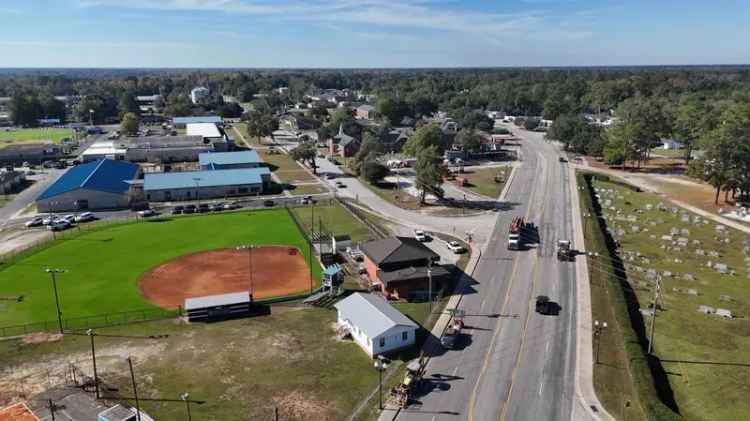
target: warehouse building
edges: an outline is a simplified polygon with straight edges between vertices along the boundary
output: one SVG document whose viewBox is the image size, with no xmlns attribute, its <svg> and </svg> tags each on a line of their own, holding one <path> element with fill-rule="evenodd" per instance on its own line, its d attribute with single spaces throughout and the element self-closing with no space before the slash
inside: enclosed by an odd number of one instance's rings
<svg viewBox="0 0 750 421">
<path fill-rule="evenodd" d="M 271 173 L 267 167 L 232 169 L 216 171 L 212 170 L 165 173 L 145 173 L 143 184 L 143 191 L 147 201 L 167 201 L 196 200 L 248 195 L 258 195 L 269 190 L 271 181 Z"/>
<path fill-rule="evenodd" d="M 222 117 L 218 116 L 191 116 L 187 117 L 174 117 L 172 121 L 175 128 L 186 128 L 187 124 L 191 124 L 210 123 L 219 125 L 223 123 Z"/>
<path fill-rule="evenodd" d="M 186 134 L 189 136 L 199 136 L 206 141 L 210 142 L 228 140 L 228 137 L 223 130 L 213 123 L 194 123 L 186 125 Z"/>
<path fill-rule="evenodd" d="M 115 145 L 115 142 L 95 142 L 81 154 L 81 161 L 85 163 L 87 162 L 105 159 L 118 160 L 124 160 L 126 157 L 127 149 Z"/>
<path fill-rule="evenodd" d="M 248 150 L 246 151 L 210 153 L 203 153 L 199 155 L 199 162 L 202 170 L 223 170 L 227 169 L 256 168 L 264 165 L 256 150 Z"/>
<path fill-rule="evenodd" d="M 0 164 L 20 166 L 25 162 L 35 165 L 39 165 L 46 161 L 57 160 L 66 156 L 62 146 L 48 142 L 42 143 L 20 144 L 13 144 L 0 148 Z"/>
<path fill-rule="evenodd" d="M 96 210 L 121 209 L 129 207 L 130 203 L 130 181 L 139 176 L 139 166 L 128 162 L 105 159 L 82 164 L 69 169 L 41 194 L 36 199 L 37 208 L 39 212 L 50 212 Z"/>
</svg>

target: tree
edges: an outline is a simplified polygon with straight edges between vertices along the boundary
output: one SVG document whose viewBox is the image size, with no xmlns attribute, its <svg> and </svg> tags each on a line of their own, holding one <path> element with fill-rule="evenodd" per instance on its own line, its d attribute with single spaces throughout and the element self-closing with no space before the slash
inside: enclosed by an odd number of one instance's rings
<svg viewBox="0 0 750 421">
<path fill-rule="evenodd" d="M 410 107 L 403 101 L 391 98 L 379 98 L 376 104 L 376 112 L 382 117 L 386 118 L 393 124 L 398 125 L 404 118 L 410 114 Z"/>
<path fill-rule="evenodd" d="M 441 160 L 436 146 L 429 146 L 418 151 L 417 156 L 417 161 L 415 167 L 416 176 L 415 183 L 416 188 L 420 190 L 420 204 L 424 204 L 428 192 L 438 197 L 443 197 L 443 191 L 441 187 L 443 180 L 444 171 L 441 165 Z"/>
<path fill-rule="evenodd" d="M 315 159 L 317 155 L 317 151 L 314 142 L 305 142 L 300 144 L 295 148 L 291 150 L 290 154 L 292 158 L 303 163 L 307 161 L 315 174 L 317 168 L 315 163 Z"/>
<path fill-rule="evenodd" d="M 694 147 L 700 139 L 713 129 L 715 122 L 713 118 L 713 112 L 707 104 L 694 98 L 684 101 L 678 106 L 673 127 L 673 135 L 685 145 L 685 159 L 688 163 L 692 156 L 692 152 Z"/>
<path fill-rule="evenodd" d="M 38 125 L 38 120 L 42 117 L 43 111 L 42 106 L 38 98 L 34 95 L 17 95 L 11 98 L 9 106 L 10 117 L 14 125 L 21 126 L 34 127 Z"/>
<path fill-rule="evenodd" d="M 42 110 L 42 115 L 46 118 L 56 118 L 62 121 L 66 118 L 66 110 L 65 103 L 57 99 L 51 95 L 44 95 L 39 98 L 39 100 Z"/>
<path fill-rule="evenodd" d="M 221 117 L 226 118 L 237 118 L 241 117 L 243 113 L 243 109 L 238 103 L 234 102 L 230 102 L 228 103 L 224 103 L 217 108 L 218 113 Z"/>
<path fill-rule="evenodd" d="M 363 177 L 367 181 L 372 184 L 376 184 L 383 180 L 389 173 L 389 169 L 385 166 L 379 163 L 376 158 L 374 154 L 367 157 L 361 162 L 360 173 Z"/>
<path fill-rule="evenodd" d="M 464 128 L 475 129 L 485 131 L 491 131 L 495 121 L 484 113 L 477 111 L 471 111 L 466 113 L 461 121 L 461 126 Z"/>
<path fill-rule="evenodd" d="M 383 149 L 382 145 L 378 140 L 374 134 L 368 131 L 364 134 L 361 145 L 352 162 L 351 167 L 354 171 L 360 174 L 360 170 L 367 159 L 375 159 L 378 153 L 381 153 Z"/>
<path fill-rule="evenodd" d="M 127 136 L 134 136 L 138 134 L 140 123 L 138 116 L 135 113 L 129 112 L 124 114 L 121 120 L 121 132 Z"/>
<path fill-rule="evenodd" d="M 185 116 L 189 116 L 192 112 L 193 104 L 187 96 L 181 95 L 170 95 L 167 100 L 167 104 L 164 111 L 167 114 L 174 117 Z"/>
<path fill-rule="evenodd" d="M 570 150 L 579 153 L 587 153 L 596 156 L 601 155 L 603 146 L 601 135 L 601 130 L 597 127 L 590 124 L 583 116 L 574 114 L 563 114 L 557 117 L 545 135 L 546 139 L 556 140 L 564 144 L 566 150 Z"/>
<path fill-rule="evenodd" d="M 136 116 L 140 114 L 140 108 L 138 102 L 137 102 L 135 93 L 131 91 L 127 91 L 121 95 L 118 104 L 118 110 L 121 117 L 128 113 L 136 114 Z"/>
<path fill-rule="evenodd" d="M 663 104 L 655 100 L 641 97 L 636 97 L 623 101 L 617 108 L 615 114 L 617 121 L 607 130 L 608 143 L 612 144 L 610 148 L 605 148 L 605 156 L 609 149 L 610 155 L 615 148 L 620 150 L 618 155 L 624 158 L 623 165 L 629 160 L 637 161 L 639 167 L 648 158 L 651 148 L 659 142 L 661 136 L 668 131 Z"/>
<path fill-rule="evenodd" d="M 433 123 L 420 126 L 410 138 L 406 142 L 403 148 L 403 152 L 407 155 L 412 156 L 416 156 L 422 150 L 431 147 L 435 147 L 436 153 L 441 153 L 444 151 L 445 147 L 444 137 L 442 131 L 438 125 Z"/>
<path fill-rule="evenodd" d="M 475 152 L 481 148 L 481 137 L 477 131 L 477 130 L 469 128 L 464 128 L 459 131 L 456 137 L 456 142 L 462 147 L 464 151 L 471 152 Z"/>
<path fill-rule="evenodd" d="M 243 116 L 247 129 L 247 134 L 250 136 L 260 140 L 263 137 L 269 136 L 273 133 L 274 125 L 272 114 L 254 110 L 252 110 Z"/>
</svg>

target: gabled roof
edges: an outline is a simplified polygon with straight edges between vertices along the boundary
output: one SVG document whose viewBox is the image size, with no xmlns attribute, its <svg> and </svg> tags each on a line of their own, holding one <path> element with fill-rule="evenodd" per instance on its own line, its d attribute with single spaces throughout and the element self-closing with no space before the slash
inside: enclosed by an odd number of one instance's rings
<svg viewBox="0 0 750 421">
<path fill-rule="evenodd" d="M 199 162 L 201 166 L 207 166 L 212 164 L 217 165 L 245 164 L 248 163 L 258 163 L 262 162 L 256 150 L 247 150 L 247 151 L 208 153 L 203 153 L 199 154 Z"/>
<path fill-rule="evenodd" d="M 439 255 L 414 238 L 406 237 L 390 237 L 383 239 L 364 243 L 361 247 L 362 251 L 377 265 L 425 259 L 438 259 Z"/>
<path fill-rule="evenodd" d="M 396 326 L 403 326 L 417 329 L 418 325 L 397 310 L 381 297 L 371 294 L 355 293 L 335 304 L 334 307 L 347 319 L 355 326 L 362 330 L 369 339 L 375 338 Z"/>
<path fill-rule="evenodd" d="M 76 166 L 69 169 L 41 194 L 36 200 L 48 198 L 71 191 L 82 188 L 113 193 L 125 193 L 129 188 L 127 181 L 135 178 L 138 172 L 139 166 L 126 161 L 103 159 Z"/>
</svg>

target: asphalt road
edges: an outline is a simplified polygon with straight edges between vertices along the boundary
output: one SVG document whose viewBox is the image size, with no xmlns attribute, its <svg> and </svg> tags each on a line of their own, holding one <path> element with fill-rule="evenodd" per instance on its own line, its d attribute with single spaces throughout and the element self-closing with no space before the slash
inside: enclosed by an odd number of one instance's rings
<svg viewBox="0 0 750 421">
<path fill-rule="evenodd" d="M 558 161 L 559 154 L 555 148 L 543 140 L 541 134 L 520 131 L 524 161 L 517 171 L 506 198 L 512 209 L 497 213 L 493 230 L 491 223 L 478 228 L 492 233 L 474 274 L 474 282 L 466 287 L 460 307 L 466 311 L 466 327 L 461 346 L 449 351 L 433 350 L 436 354 L 427 366 L 423 394 L 417 397 L 418 402 L 399 414 L 398 420 L 570 420 L 574 398 L 575 346 L 576 331 L 574 306 L 575 300 L 575 275 L 572 263 L 557 262 L 555 254 L 557 240 L 572 238 L 572 228 L 566 165 Z M 540 242 L 523 251 L 507 251 L 507 227 L 514 216 L 525 216 L 538 230 Z M 559 316 L 541 315 L 533 310 L 536 295 L 547 295 L 560 306 Z"/>
</svg>

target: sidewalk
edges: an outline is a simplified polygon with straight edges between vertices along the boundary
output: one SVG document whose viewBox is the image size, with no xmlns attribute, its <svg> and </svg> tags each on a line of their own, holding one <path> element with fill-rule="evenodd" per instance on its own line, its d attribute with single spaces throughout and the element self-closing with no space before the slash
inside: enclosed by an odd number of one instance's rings
<svg viewBox="0 0 750 421">
<path fill-rule="evenodd" d="M 593 336 L 592 327 L 590 283 L 587 260 L 583 258 L 577 258 L 575 263 L 576 267 L 576 290 L 577 294 L 576 317 L 577 326 L 576 349 L 575 389 L 576 397 L 570 418 L 577 421 L 586 419 L 597 420 L 615 420 L 605 409 L 596 396 L 593 383 Z M 585 250 L 585 244 L 580 207 L 580 200 L 575 167 L 569 166 L 569 180 L 571 196 L 571 211 L 573 213 L 574 241 L 575 250 Z M 595 412 L 592 407 L 596 408 Z"/>
</svg>

